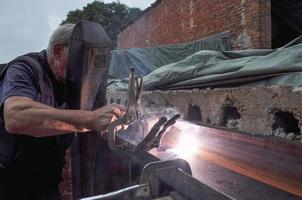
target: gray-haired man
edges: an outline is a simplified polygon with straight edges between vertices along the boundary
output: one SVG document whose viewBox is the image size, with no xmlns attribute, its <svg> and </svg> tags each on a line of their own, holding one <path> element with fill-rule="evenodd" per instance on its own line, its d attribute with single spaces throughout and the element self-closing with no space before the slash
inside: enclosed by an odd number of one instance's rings
<svg viewBox="0 0 302 200">
<path fill-rule="evenodd" d="M 68 110 L 64 101 L 66 76 L 69 50 L 68 46 L 74 26 L 73 24 L 67 24 L 60 27 L 53 33 L 46 51 L 44 50 L 38 53 L 31 53 L 17 58 L 9 63 L 7 68 L 1 76 L 0 97 L 2 111 L 1 115 L 0 150 L 0 199 L 60 199 L 58 185 L 61 180 L 61 173 L 64 162 L 65 151 L 70 144 L 68 132 L 79 132 L 83 133 L 88 130 L 94 130 L 101 131 L 106 130 L 109 123 L 124 114 L 124 108 L 114 104 L 109 105 L 93 111 L 75 110 Z"/>
</svg>

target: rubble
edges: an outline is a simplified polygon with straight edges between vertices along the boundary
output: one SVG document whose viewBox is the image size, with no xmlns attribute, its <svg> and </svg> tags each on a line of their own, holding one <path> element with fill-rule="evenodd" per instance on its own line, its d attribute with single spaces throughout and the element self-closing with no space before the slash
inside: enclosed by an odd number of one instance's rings
<svg viewBox="0 0 302 200">
<path fill-rule="evenodd" d="M 227 121 L 226 127 L 232 129 L 239 129 L 239 120 L 237 120 L 231 119 Z"/>
<path fill-rule="evenodd" d="M 286 137 L 286 133 L 283 128 L 277 128 L 277 129 L 273 131 L 273 135 L 277 137 L 285 138 Z"/>
<path fill-rule="evenodd" d="M 301 140 L 302 139 L 302 135 L 299 135 L 295 136 L 294 140 Z"/>
<path fill-rule="evenodd" d="M 293 140 L 295 138 L 295 134 L 293 133 L 289 133 L 288 135 L 287 133 L 286 139 L 291 140 Z"/>
</svg>

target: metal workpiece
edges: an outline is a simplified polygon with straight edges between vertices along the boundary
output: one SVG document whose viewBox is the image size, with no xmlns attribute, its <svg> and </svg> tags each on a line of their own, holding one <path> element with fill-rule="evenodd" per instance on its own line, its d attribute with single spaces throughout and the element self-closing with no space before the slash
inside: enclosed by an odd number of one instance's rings
<svg viewBox="0 0 302 200">
<path fill-rule="evenodd" d="M 176 122 L 176 120 L 180 118 L 180 114 L 176 114 L 168 120 L 167 118 L 163 116 L 159 118 L 159 119 L 153 126 L 149 132 L 141 139 L 136 137 L 139 133 L 135 131 L 131 131 L 127 130 L 125 131 L 123 136 L 119 134 L 117 135 L 116 142 L 120 145 L 115 144 L 115 147 L 118 147 L 119 152 L 129 163 L 129 176 L 131 180 L 131 166 L 138 165 L 143 167 L 151 162 L 158 161 L 153 157 L 149 155 L 152 155 L 148 153 L 149 150 L 160 146 L 160 141 L 162 137 L 168 128 Z M 137 120 L 135 124 L 136 126 L 140 126 L 140 125 L 144 126 L 144 121 Z M 131 135 L 135 135 L 135 139 L 138 144 L 133 144 L 129 136 L 131 137 Z M 133 127 L 129 128 L 130 129 Z M 115 138 L 115 133 L 114 136 Z"/>
<path fill-rule="evenodd" d="M 190 175 L 192 175 L 192 171 L 190 166 L 188 162 L 186 160 L 179 158 L 177 159 L 175 159 L 163 161 L 159 161 L 151 162 L 144 167 L 143 170 L 140 181 L 141 184 L 145 183 L 150 182 L 150 177 L 152 177 L 154 172 L 159 169 L 164 168 L 170 167 L 182 169 L 184 172 Z"/>
<path fill-rule="evenodd" d="M 116 144 L 116 140 L 115 136 L 116 130 L 117 127 L 123 125 L 128 125 L 133 124 L 136 120 L 141 119 L 142 115 L 141 108 L 141 98 L 143 83 L 143 79 L 141 76 L 140 80 L 135 74 L 135 68 L 131 68 L 130 71 L 129 83 L 128 90 L 128 103 L 125 115 L 108 125 L 108 143 L 111 150 L 125 149 L 127 144 L 119 144 L 121 145 Z"/>
<path fill-rule="evenodd" d="M 186 199 L 195 200 L 205 199 L 210 200 L 234 200 L 234 199 L 222 193 L 217 191 L 201 182 L 189 175 L 179 168 L 167 167 L 169 168 L 166 168 L 160 169 L 155 172 L 155 176 L 162 182 L 167 185 L 171 188 L 176 191 Z"/>
<path fill-rule="evenodd" d="M 192 200 L 207 199 L 231 200 L 232 198 L 215 190 L 204 184 L 200 182 L 196 179 L 192 177 L 192 171 L 190 166 L 188 162 L 180 158 L 171 160 L 159 161 L 150 163 L 144 167 L 141 177 L 140 184 L 149 183 L 151 188 L 151 198 L 160 198 L 162 195 L 162 193 L 170 193 L 177 192 L 182 199 L 188 199 Z"/>
<path fill-rule="evenodd" d="M 124 155 L 128 155 L 129 159 L 135 161 L 138 157 L 142 156 L 140 154 L 144 152 L 147 152 L 153 148 L 159 147 L 160 146 L 160 142 L 162 137 L 169 127 L 175 124 L 176 120 L 180 118 L 180 114 L 177 114 L 172 117 L 168 119 L 164 116 L 160 117 L 159 119 L 153 126 L 147 134 L 143 133 L 143 134 L 138 132 L 140 131 L 144 131 L 146 129 L 147 123 L 145 120 L 139 119 L 135 122 L 134 126 L 141 126 L 140 130 L 135 130 L 135 132 L 126 130 L 121 134 L 123 135 L 119 134 L 118 139 L 115 139 L 116 143 L 120 143 L 118 147 L 118 148 Z M 139 138 L 137 137 L 136 136 L 139 134 L 143 136 Z M 133 142 L 130 138 L 132 137 L 134 141 L 135 139 L 135 145 Z M 117 137 L 115 135 L 115 134 L 111 136 Z M 130 130 L 133 127 L 129 127 Z M 117 144 L 114 145 L 117 147 Z"/>
<path fill-rule="evenodd" d="M 163 189 L 162 186 L 163 188 L 161 177 L 157 176 L 157 172 L 160 170 L 164 169 L 169 170 L 176 169 L 180 169 L 185 173 L 192 175 L 192 172 L 190 166 L 185 160 L 181 159 L 174 159 L 172 160 L 162 161 L 158 161 L 152 162 L 148 164 L 144 167 L 141 175 L 140 182 L 142 184 L 149 183 L 151 187 L 151 194 L 152 198 L 159 198 Z"/>
<path fill-rule="evenodd" d="M 217 200 L 215 199 L 224 200 L 230 200 L 233 199 L 215 190 L 200 182 L 191 176 L 192 172 L 188 162 L 182 159 L 172 159 L 174 160 L 160 161 L 152 162 L 145 166 L 142 173 L 141 178 L 140 184 L 123 189 L 103 195 L 95 196 L 82 199 L 83 200 L 149 200 L 153 199 L 160 200 L 160 199 L 165 200 L 197 200 L 202 199 Z"/>
<path fill-rule="evenodd" d="M 120 151 L 125 159 L 129 160 L 130 165 L 132 165 L 129 186 L 133 184 L 140 184 L 135 188 L 139 190 L 141 185 L 148 185 L 150 194 L 146 199 L 166 200 L 185 199 L 192 200 L 206 199 L 213 200 L 220 199 L 224 200 L 235 199 L 242 200 L 265 199 L 286 199 L 297 200 L 302 198 L 289 192 L 282 190 L 284 188 L 299 194 L 300 188 L 294 188 L 301 185 L 299 177 L 301 165 L 301 152 L 297 152 L 297 157 L 286 157 L 272 147 L 267 145 L 257 145 L 249 143 L 256 140 L 248 137 L 225 131 L 201 126 L 181 121 L 177 121 L 174 125 L 164 132 L 160 145 L 171 148 L 154 148 L 148 151 L 144 151 L 151 145 L 144 145 L 138 142 L 138 145 L 128 144 L 131 147 L 126 151 Z M 164 130 L 164 125 L 171 123 L 178 117 L 176 116 L 168 120 L 163 116 L 153 127 L 149 133 L 152 133 L 144 144 L 153 144 L 155 137 Z M 281 157 L 283 161 L 291 162 L 292 166 L 287 168 L 287 176 L 293 178 L 292 183 L 283 176 L 285 168 L 274 169 L 275 166 L 286 167 L 280 160 Z M 269 177 L 265 177 L 265 173 L 270 176 L 279 171 L 279 177 L 272 177 L 278 181 L 279 188 L 274 187 L 267 182 Z M 128 138 L 122 138 L 119 132 L 116 139 L 122 143 L 132 141 Z M 129 136 L 129 131 L 135 135 L 136 131 L 127 129 L 123 136 Z M 269 155 L 267 160 L 259 159 L 261 154 Z M 188 151 L 194 146 L 194 142 L 197 142 L 196 151 Z M 133 151 L 139 145 L 142 151 Z M 127 199 L 125 194 L 117 199 Z M 116 199 L 113 194 L 117 193 L 111 193 L 111 199 Z M 141 199 L 140 197 L 136 198 L 132 195 L 132 200 Z M 269 166 L 269 170 L 264 169 L 265 166 Z M 174 159 L 179 157 L 183 155 L 182 159 Z M 258 178 L 266 178 L 259 181 Z M 259 164 L 263 168 L 258 168 Z M 261 177 L 257 176 L 260 172 Z M 173 151 L 177 149 L 182 151 Z M 270 164 L 274 162 L 274 166 Z M 188 141 L 188 136 L 191 136 Z M 126 189 L 125 192 L 130 191 Z"/>
<path fill-rule="evenodd" d="M 161 193 L 167 193 L 173 191 L 174 191 L 173 187 L 171 191 L 170 186 L 169 184 L 169 190 L 168 187 L 163 185 L 162 182 L 161 177 L 157 177 L 157 171 L 166 169 L 167 170 L 176 169 L 180 169 L 185 173 L 192 175 L 191 169 L 189 165 L 185 160 L 181 159 L 173 159 L 175 160 L 159 161 L 153 162 L 146 165 L 143 170 L 142 173 L 140 181 L 141 184 L 149 183 L 150 184 L 151 196 L 153 198 L 159 198 L 163 196 Z"/>
<path fill-rule="evenodd" d="M 126 142 L 122 144 L 116 144 L 116 133 L 115 129 L 119 126 L 124 125 L 130 125 L 136 122 L 140 123 L 143 127 L 142 131 L 145 132 L 147 131 L 142 114 L 141 103 L 141 98 L 143 82 L 143 78 L 138 79 L 135 74 L 135 69 L 131 67 L 130 79 L 129 77 L 128 98 L 128 103 L 126 111 L 126 114 L 122 117 L 111 123 L 108 127 L 108 142 L 110 149 L 115 150 L 128 150 L 131 146 Z M 171 125 L 175 124 L 176 120 L 180 118 L 180 114 L 177 114 L 168 120 L 165 116 L 161 117 L 158 121 L 152 128 L 146 136 L 135 148 L 131 150 L 134 154 L 143 151 L 147 151 L 155 147 L 159 147 L 160 141 L 164 133 Z M 145 133 L 140 133 L 144 136 L 145 136 Z"/>
<path fill-rule="evenodd" d="M 181 155 L 190 165 L 194 178 L 213 189 L 238 200 L 247 200 L 262 199 L 268 200 L 273 199 L 284 200 L 296 200 L 301 199 L 302 184 L 301 179 L 302 172 L 301 167 L 302 162 L 301 145 L 286 142 L 272 138 L 259 138 L 219 129 L 206 127 L 181 121 L 179 121 L 165 133 L 160 145 L 168 146 L 172 149 L 164 151 L 153 149 L 148 152 L 161 160 L 167 160 Z M 183 144 L 185 138 L 184 135 L 190 136 L 190 140 Z M 187 151 L 195 145 L 195 151 Z M 173 151 L 178 148 L 180 151 Z M 180 147 L 178 142 L 181 142 Z"/>
<path fill-rule="evenodd" d="M 123 189 L 109 193 L 104 195 L 100 195 L 86 198 L 82 198 L 81 200 L 149 200 L 150 198 L 150 188 L 149 184 L 140 184 L 142 185 L 137 185 Z"/>
</svg>

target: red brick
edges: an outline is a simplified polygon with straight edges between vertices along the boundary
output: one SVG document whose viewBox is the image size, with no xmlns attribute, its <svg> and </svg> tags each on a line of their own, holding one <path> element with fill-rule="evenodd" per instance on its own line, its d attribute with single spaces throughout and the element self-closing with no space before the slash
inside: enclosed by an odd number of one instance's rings
<svg viewBox="0 0 302 200">
<path fill-rule="evenodd" d="M 215 34 L 226 31 L 230 31 L 232 36 L 233 46 L 238 49 L 255 48 L 270 48 L 271 46 L 270 1 L 258 0 L 204 0 L 158 0 L 156 5 L 144 11 L 144 14 L 131 24 L 118 35 L 118 48 L 149 47 L 159 45 L 188 42 L 203 38 Z M 238 40 L 238 37 L 245 32 L 252 43 L 249 44 L 244 41 Z"/>
</svg>

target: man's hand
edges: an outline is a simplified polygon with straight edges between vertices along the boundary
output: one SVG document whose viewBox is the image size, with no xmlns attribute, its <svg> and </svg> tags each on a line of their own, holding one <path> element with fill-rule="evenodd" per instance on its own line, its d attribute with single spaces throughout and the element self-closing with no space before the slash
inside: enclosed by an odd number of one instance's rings
<svg viewBox="0 0 302 200">
<path fill-rule="evenodd" d="M 92 111 L 93 113 L 93 117 L 90 129 L 98 131 L 103 132 L 107 130 L 109 124 L 114 121 L 118 118 L 123 117 L 121 116 L 125 115 L 125 108 L 122 106 L 118 104 L 111 104 L 106 106 L 105 106 L 96 110 Z"/>
<path fill-rule="evenodd" d="M 33 101 L 31 98 L 25 97 L 14 96 L 5 100 L 4 105 L 4 117 L 6 129 L 9 133 L 27 135 L 35 137 L 44 137 L 64 134 L 70 132 L 86 132 L 90 130 L 103 132 L 107 130 L 109 124 L 113 121 L 125 114 L 125 108 L 117 104 L 110 104 L 94 111 L 76 110 L 65 110 L 57 109 L 41 103 Z"/>
</svg>

